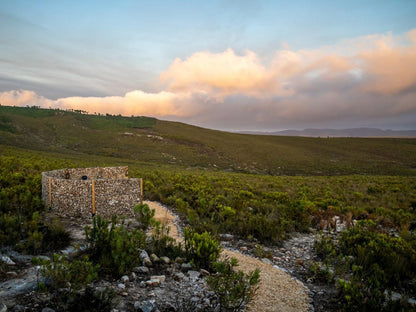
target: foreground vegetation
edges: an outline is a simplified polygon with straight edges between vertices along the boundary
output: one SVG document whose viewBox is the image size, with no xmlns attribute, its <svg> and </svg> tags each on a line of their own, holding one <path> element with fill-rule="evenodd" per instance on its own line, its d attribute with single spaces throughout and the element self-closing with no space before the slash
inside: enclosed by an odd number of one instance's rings
<svg viewBox="0 0 416 312">
<path fill-rule="evenodd" d="M 322 263 L 311 264 L 311 271 L 317 280 L 335 284 L 346 310 L 367 310 L 374 306 L 380 311 L 412 309 L 406 298 L 416 298 L 416 233 L 416 139 L 339 139 L 263 137 L 230 134 L 152 119 L 86 115 L 78 113 L 32 108 L 0 108 L 0 146 L 0 246 L 13 246 L 22 252 L 34 254 L 57 250 L 68 243 L 68 237 L 58 219 L 44 219 L 45 209 L 41 199 L 40 172 L 59 168 L 128 165 L 130 176 L 145 178 L 145 198 L 159 201 L 175 209 L 190 227 L 188 235 L 195 241 L 209 237 L 215 240 L 219 233 L 230 233 L 261 244 L 278 245 L 294 232 L 307 232 L 311 229 L 321 230 L 335 227 L 334 216 L 338 216 L 349 228 L 337 237 L 323 236 L 317 241 L 316 250 Z M 126 241 L 122 244 L 90 231 L 87 236 L 92 244 L 106 242 L 96 250 L 117 247 L 142 246 L 158 252 L 164 251 L 173 255 L 181 252 L 166 236 L 166 228 L 155 226 L 155 235 L 150 242 L 145 242 L 141 232 L 151 225 L 149 211 L 141 210 L 140 222 L 143 226 L 133 233 L 120 226 L 112 229 L 115 236 Z M 135 259 L 113 259 L 110 251 L 104 256 L 92 250 L 87 261 L 93 264 L 62 262 L 67 266 L 85 265 L 86 277 L 95 277 L 95 264 L 100 263 L 100 271 L 120 274 L 134 264 Z M 234 263 L 216 265 L 214 257 L 205 263 L 206 256 L 191 258 L 196 265 L 229 272 Z M 103 229 L 106 221 L 97 221 L 94 227 Z M 183 247 L 189 254 L 193 252 L 192 246 Z M 208 254 L 215 254 L 215 249 L 209 249 Z"/>
</svg>

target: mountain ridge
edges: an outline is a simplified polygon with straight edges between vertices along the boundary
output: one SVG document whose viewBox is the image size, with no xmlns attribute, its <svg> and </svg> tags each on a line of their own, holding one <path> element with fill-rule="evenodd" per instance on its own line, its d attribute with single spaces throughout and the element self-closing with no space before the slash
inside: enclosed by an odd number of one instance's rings
<svg viewBox="0 0 416 312">
<path fill-rule="evenodd" d="M 359 127 L 357 128 L 334 129 L 330 128 L 309 128 L 301 130 L 290 130 L 272 131 L 271 132 L 265 131 L 238 131 L 238 133 L 248 134 L 263 135 L 286 136 L 320 137 L 352 137 L 373 138 L 377 137 L 382 138 L 397 138 L 416 137 L 416 130 L 395 130 L 389 129 L 385 130 L 377 128 L 363 127 Z"/>
</svg>

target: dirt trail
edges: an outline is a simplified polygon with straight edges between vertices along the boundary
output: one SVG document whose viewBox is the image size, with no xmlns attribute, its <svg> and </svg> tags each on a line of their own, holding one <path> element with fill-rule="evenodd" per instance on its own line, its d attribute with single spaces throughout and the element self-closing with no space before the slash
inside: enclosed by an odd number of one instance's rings
<svg viewBox="0 0 416 312">
<path fill-rule="evenodd" d="M 271 264 L 265 263 L 258 259 L 246 256 L 238 252 L 227 249 L 224 249 L 221 256 L 226 258 L 226 256 L 236 258 L 239 263 L 239 268 L 245 272 L 249 272 L 258 267 L 261 271 L 261 280 L 258 291 L 256 296 L 247 309 L 250 312 L 270 312 L 278 311 L 289 312 L 308 311 L 309 309 L 307 290 L 305 286 L 299 281 L 294 279 L 288 274 L 272 266 Z M 150 208 L 155 210 L 155 219 L 165 222 L 171 228 L 170 233 L 173 238 L 182 240 L 179 234 L 178 229 L 174 222 L 176 218 L 166 208 L 162 207 L 159 203 L 146 201 Z"/>
</svg>

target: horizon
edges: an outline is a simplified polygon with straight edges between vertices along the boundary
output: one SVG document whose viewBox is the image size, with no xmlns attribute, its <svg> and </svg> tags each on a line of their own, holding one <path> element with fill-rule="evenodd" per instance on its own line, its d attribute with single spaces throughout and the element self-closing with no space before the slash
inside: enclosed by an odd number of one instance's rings
<svg viewBox="0 0 416 312">
<path fill-rule="evenodd" d="M 17 0 L 0 3 L 0 104 L 15 106 L 33 106 L 85 110 L 91 113 L 151 116 L 159 119 L 182 122 L 206 128 L 228 131 L 256 131 L 269 132 L 285 130 L 369 128 L 401 130 L 414 130 L 416 126 L 416 1 L 353 1 L 338 3 L 298 1 L 289 3 L 258 1 L 214 1 L 210 2 L 156 1 L 150 3 L 138 1 L 122 1 L 116 4 L 101 1 L 41 2 Z"/>
</svg>

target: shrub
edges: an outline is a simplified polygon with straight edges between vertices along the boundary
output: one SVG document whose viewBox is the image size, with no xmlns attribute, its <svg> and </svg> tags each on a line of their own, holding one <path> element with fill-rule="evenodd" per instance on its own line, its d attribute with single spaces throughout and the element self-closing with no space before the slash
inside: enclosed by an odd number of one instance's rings
<svg viewBox="0 0 416 312">
<path fill-rule="evenodd" d="M 326 236 L 322 234 L 315 238 L 314 245 L 317 256 L 324 260 L 329 257 L 330 258 L 335 256 L 337 251 L 336 249 L 336 245 L 335 244 L 330 236 Z"/>
<path fill-rule="evenodd" d="M 33 263 L 41 265 L 40 274 L 45 277 L 48 285 L 47 289 L 53 294 L 50 299 L 50 303 L 56 310 L 63 311 L 96 311 L 104 312 L 111 311 L 112 301 L 116 294 L 111 290 L 107 289 L 102 291 L 96 290 L 90 284 L 98 278 L 99 265 L 93 265 L 86 256 L 82 259 L 77 259 L 70 262 L 62 255 L 53 254 L 52 261 L 38 258 L 33 258 Z M 44 288 L 44 285 L 40 282 L 39 289 Z"/>
<path fill-rule="evenodd" d="M 21 223 L 18 217 L 8 214 L 4 213 L 4 214 L 0 212 L 0 246 L 7 245 L 11 245 L 16 243 L 20 239 L 21 235 Z"/>
<path fill-rule="evenodd" d="M 54 218 L 52 221 L 47 223 L 43 230 L 43 234 L 42 249 L 44 251 L 55 251 L 67 247 L 71 241 L 71 237 L 69 232 L 65 228 L 58 218 Z"/>
<path fill-rule="evenodd" d="M 97 272 L 100 266 L 96 265 L 94 266 L 92 262 L 89 261 L 88 257 L 85 257 L 81 260 L 74 260 L 70 263 L 64 255 L 54 254 L 52 260 L 46 260 L 39 258 L 34 258 L 33 263 L 41 266 L 40 272 L 42 276 L 44 276 L 48 282 L 49 287 L 54 291 L 57 291 L 62 288 L 66 288 L 71 292 L 79 290 L 98 278 Z"/>
<path fill-rule="evenodd" d="M 357 309 L 365 311 L 375 309 L 382 311 L 384 310 L 389 311 L 385 308 L 390 299 L 386 294 L 392 291 L 399 291 L 406 293 L 410 286 L 412 280 L 416 275 L 416 252 L 410 243 L 399 237 L 393 237 L 386 234 L 378 232 L 376 225 L 373 221 L 359 221 L 357 225 L 341 234 L 339 255 L 344 256 L 348 256 L 352 257 L 351 265 L 352 273 L 350 280 L 340 280 L 337 285 L 338 289 L 345 300 L 346 309 L 350 310 Z M 400 305 L 396 301 L 395 305 Z"/>
<path fill-rule="evenodd" d="M 143 230 L 147 230 L 149 227 L 154 221 L 155 210 L 154 209 L 150 209 L 148 205 L 146 204 L 139 204 L 134 207 L 135 216 L 140 225 Z"/>
<path fill-rule="evenodd" d="M 187 259 L 195 266 L 199 268 L 210 269 L 212 265 L 218 258 L 221 251 L 221 247 L 219 245 L 219 241 L 215 239 L 207 232 L 200 234 L 189 228 L 184 228 L 184 238 L 185 254 Z"/>
<path fill-rule="evenodd" d="M 170 229 L 171 228 L 157 220 L 154 224 L 151 230 L 150 240 L 148 242 L 148 249 L 153 253 L 160 255 L 169 256 L 167 257 L 175 258 L 179 256 L 183 256 L 183 252 L 181 243 L 177 243 L 175 239 L 169 236 Z"/>
<path fill-rule="evenodd" d="M 323 264 L 318 262 L 314 262 L 309 264 L 309 272 L 308 277 L 317 282 L 329 283 L 333 281 L 333 274 L 330 269 L 328 264 Z"/>
<path fill-rule="evenodd" d="M 91 228 L 86 227 L 85 231 L 87 240 L 90 244 L 89 249 L 92 259 L 100 264 L 101 268 L 108 270 L 112 273 L 117 274 L 121 274 L 127 271 L 139 263 L 138 249 L 144 247 L 146 242 L 146 236 L 144 232 L 136 229 L 132 230 L 127 229 L 124 225 L 117 225 L 117 218 L 113 216 L 110 228 L 109 225 L 109 221 L 98 216 L 93 218 L 93 227 Z"/>
<path fill-rule="evenodd" d="M 246 275 L 244 272 L 235 270 L 238 265 L 237 259 L 232 258 L 231 260 L 227 259 L 223 261 L 218 261 L 213 264 L 217 274 L 207 277 L 207 282 L 209 286 L 219 298 L 221 311 L 241 311 L 245 305 L 249 303 L 254 296 L 257 289 L 256 285 L 260 282 L 260 270 L 256 269 Z"/>
</svg>

